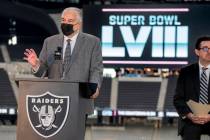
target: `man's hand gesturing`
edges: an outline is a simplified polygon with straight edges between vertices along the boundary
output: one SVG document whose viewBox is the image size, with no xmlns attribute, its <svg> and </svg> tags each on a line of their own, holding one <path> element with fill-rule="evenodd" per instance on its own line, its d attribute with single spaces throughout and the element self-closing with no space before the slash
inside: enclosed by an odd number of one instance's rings
<svg viewBox="0 0 210 140">
<path fill-rule="evenodd" d="M 28 63 L 34 68 L 35 66 L 36 68 L 39 62 L 37 55 L 33 49 L 26 49 L 24 53 L 25 57 L 24 56 L 24 60 L 28 61 Z"/>
</svg>

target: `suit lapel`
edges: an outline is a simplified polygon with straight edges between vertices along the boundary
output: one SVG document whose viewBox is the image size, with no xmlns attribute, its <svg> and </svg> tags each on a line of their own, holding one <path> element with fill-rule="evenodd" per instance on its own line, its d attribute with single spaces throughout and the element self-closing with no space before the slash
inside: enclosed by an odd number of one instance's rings
<svg viewBox="0 0 210 140">
<path fill-rule="evenodd" d="M 195 87 L 196 92 L 196 96 L 198 100 L 196 101 L 199 101 L 200 89 L 200 81 L 199 70 L 199 66 L 197 62 L 194 66 L 194 71 L 192 73 L 192 77 L 195 79 L 193 79 Z"/>
<path fill-rule="evenodd" d="M 61 61 L 60 66 L 61 64 L 60 69 L 60 77 L 64 76 L 63 75 L 63 61 L 62 63 L 63 59 L 62 60 L 63 56 L 63 41 L 64 43 L 63 39 L 64 41 L 64 37 L 61 33 L 60 35 L 59 33 L 58 39 L 57 43 L 58 42 L 57 46 L 62 48 L 61 57 Z"/>
<path fill-rule="evenodd" d="M 62 52 L 63 50 L 63 45 L 64 37 L 61 33 L 60 35 L 59 33 L 58 39 L 57 43 L 58 42 L 57 46 L 62 48 Z M 63 57 L 63 56 L 62 55 L 62 57 Z"/>
<path fill-rule="evenodd" d="M 72 54 L 70 62 L 70 64 L 67 68 L 67 72 L 66 70 L 67 74 L 68 72 L 69 71 L 72 64 L 75 60 L 78 55 L 80 48 L 84 45 L 82 45 L 84 41 L 83 37 L 84 39 L 84 35 L 80 32 L 78 35 L 74 48 Z"/>
</svg>

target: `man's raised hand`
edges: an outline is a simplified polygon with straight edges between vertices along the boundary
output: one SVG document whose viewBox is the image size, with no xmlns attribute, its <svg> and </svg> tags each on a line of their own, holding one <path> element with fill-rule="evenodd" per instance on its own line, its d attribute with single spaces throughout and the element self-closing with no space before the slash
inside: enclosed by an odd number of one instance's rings
<svg viewBox="0 0 210 140">
<path fill-rule="evenodd" d="M 36 67 L 38 64 L 38 59 L 37 55 L 33 49 L 26 49 L 24 53 L 24 55 L 25 55 L 23 59 L 27 61 L 32 67 Z"/>
</svg>

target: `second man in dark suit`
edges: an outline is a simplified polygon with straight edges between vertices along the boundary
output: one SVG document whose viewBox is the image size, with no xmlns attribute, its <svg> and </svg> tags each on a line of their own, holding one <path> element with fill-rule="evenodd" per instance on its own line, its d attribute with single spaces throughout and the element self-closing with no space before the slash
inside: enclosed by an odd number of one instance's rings
<svg viewBox="0 0 210 140">
<path fill-rule="evenodd" d="M 209 82 L 210 64 L 210 37 L 206 36 L 202 37 L 201 37 L 197 40 L 195 49 L 195 53 L 198 57 L 198 62 L 181 69 L 176 88 L 176 93 L 174 97 L 174 105 L 180 117 L 179 118 L 178 130 L 180 135 L 181 135 L 183 140 L 200 140 L 201 134 L 210 134 L 210 115 L 197 116 L 193 114 L 193 113 L 190 109 L 186 103 L 187 101 L 191 100 L 204 104 L 209 104 L 210 102 L 210 86 Z"/>
</svg>

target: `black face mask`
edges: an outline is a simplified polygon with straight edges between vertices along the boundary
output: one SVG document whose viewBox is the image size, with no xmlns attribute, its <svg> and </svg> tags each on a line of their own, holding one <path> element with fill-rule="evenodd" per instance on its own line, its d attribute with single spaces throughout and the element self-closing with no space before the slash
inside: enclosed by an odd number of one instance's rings
<svg viewBox="0 0 210 140">
<path fill-rule="evenodd" d="M 61 25 L 61 29 L 64 35 L 67 36 L 71 35 L 74 31 L 73 29 L 73 25 L 71 24 L 62 23 Z"/>
</svg>

